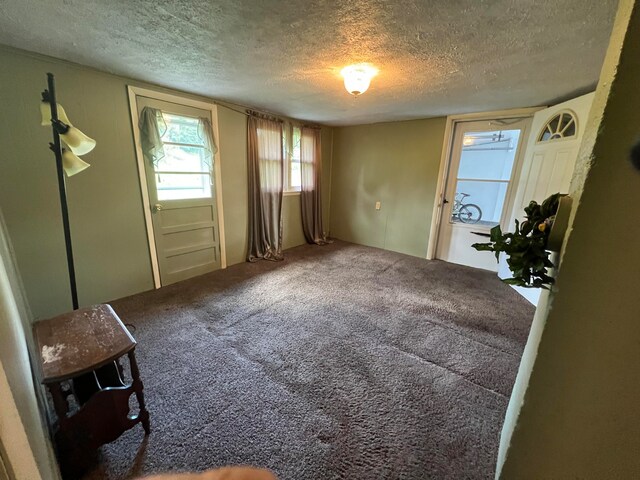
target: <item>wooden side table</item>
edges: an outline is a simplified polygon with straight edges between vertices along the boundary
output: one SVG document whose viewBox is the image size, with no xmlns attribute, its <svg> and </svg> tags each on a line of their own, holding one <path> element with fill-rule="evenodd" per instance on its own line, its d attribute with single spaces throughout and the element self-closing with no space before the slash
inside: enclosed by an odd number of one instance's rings
<svg viewBox="0 0 640 480">
<path fill-rule="evenodd" d="M 141 422 L 147 436 L 150 432 L 149 414 L 145 406 L 142 383 L 134 353 L 136 342 L 110 305 L 96 305 L 67 313 L 50 319 L 37 322 L 33 328 L 35 341 L 39 352 L 41 382 L 46 385 L 52 397 L 58 421 L 55 437 L 63 473 L 75 476 L 83 470 L 97 448 L 116 439 L 127 430 Z M 85 374 L 94 375 L 96 391 L 85 400 L 80 401 L 76 398 L 78 409 L 70 413 L 68 397 L 74 394 L 74 389 L 64 384 Z M 122 381 L 118 381 L 116 386 L 102 386 L 94 371 L 111 364 L 117 377 L 123 378 L 123 370 L 118 359 L 124 355 L 128 356 L 132 381 L 128 386 Z M 140 410 L 137 415 L 130 415 L 129 399 L 132 394 L 136 395 Z"/>
</svg>

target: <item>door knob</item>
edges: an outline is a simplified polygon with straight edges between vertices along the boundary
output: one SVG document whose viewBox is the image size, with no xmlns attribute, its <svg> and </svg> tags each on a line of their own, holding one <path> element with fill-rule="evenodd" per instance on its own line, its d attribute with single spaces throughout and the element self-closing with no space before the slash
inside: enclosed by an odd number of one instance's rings
<svg viewBox="0 0 640 480">
<path fill-rule="evenodd" d="M 157 212 L 161 211 L 163 208 L 164 207 L 160 204 L 158 203 L 154 205 L 153 206 L 152 208 L 154 213 Z"/>
</svg>

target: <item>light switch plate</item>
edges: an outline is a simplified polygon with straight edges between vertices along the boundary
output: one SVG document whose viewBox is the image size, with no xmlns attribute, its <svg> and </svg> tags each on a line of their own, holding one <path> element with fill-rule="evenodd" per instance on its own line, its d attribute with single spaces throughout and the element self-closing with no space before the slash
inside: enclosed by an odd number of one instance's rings
<svg viewBox="0 0 640 480">
<path fill-rule="evenodd" d="M 375 205 L 375 209 L 378 210 L 380 210 L 381 206 L 381 202 L 379 201 L 377 201 Z"/>
</svg>

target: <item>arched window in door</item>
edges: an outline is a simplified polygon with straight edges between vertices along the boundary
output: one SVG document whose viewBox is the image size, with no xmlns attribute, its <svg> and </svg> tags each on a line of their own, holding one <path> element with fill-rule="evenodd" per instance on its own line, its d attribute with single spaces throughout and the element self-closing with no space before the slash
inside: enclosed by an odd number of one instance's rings
<svg viewBox="0 0 640 480">
<path fill-rule="evenodd" d="M 577 134 L 577 120 L 574 114 L 569 111 L 564 111 L 557 114 L 550 119 L 543 128 L 540 133 L 537 140 L 539 142 L 544 142 L 575 137 Z"/>
</svg>

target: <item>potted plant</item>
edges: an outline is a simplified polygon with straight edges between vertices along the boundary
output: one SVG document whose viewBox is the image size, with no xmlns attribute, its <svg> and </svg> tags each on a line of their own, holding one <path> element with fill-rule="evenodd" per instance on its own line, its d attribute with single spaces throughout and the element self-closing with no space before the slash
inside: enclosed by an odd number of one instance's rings
<svg viewBox="0 0 640 480">
<path fill-rule="evenodd" d="M 523 287 L 548 289 L 554 283 L 554 279 L 548 274 L 548 269 L 555 267 L 549 258 L 548 244 L 549 236 L 562 194 L 557 193 L 550 196 L 540 204 L 532 200 L 525 209 L 526 218 L 523 222 L 515 221 L 515 231 L 511 233 L 503 233 L 499 225 L 492 228 L 490 232 L 490 242 L 473 244 L 472 247 L 479 251 L 494 251 L 497 261 L 503 251 L 507 257 L 507 264 L 513 274 L 512 278 L 502 279 L 506 283 Z"/>
</svg>

